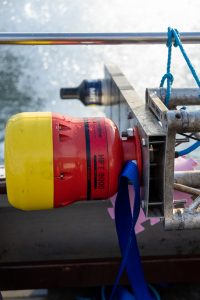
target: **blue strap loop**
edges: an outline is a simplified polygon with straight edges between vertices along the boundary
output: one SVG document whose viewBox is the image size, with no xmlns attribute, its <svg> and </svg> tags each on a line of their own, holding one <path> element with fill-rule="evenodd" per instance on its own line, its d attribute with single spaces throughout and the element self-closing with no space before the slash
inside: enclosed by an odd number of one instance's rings
<svg viewBox="0 0 200 300">
<path fill-rule="evenodd" d="M 138 169 L 136 163 L 130 160 L 125 166 L 121 174 L 119 184 L 119 188 L 116 200 L 115 207 L 115 216 L 116 228 L 121 252 L 123 257 L 117 277 L 109 300 L 119 299 L 121 298 L 115 298 L 118 284 L 121 276 L 125 268 L 126 269 L 128 276 L 130 284 L 134 293 L 134 297 L 131 299 L 142 300 L 154 300 L 146 284 L 141 264 L 139 251 L 138 249 L 135 231 L 135 226 L 139 215 L 140 209 L 140 189 Z M 130 181 L 133 185 L 135 193 L 133 214 L 132 216 L 129 198 L 128 184 Z"/>
</svg>

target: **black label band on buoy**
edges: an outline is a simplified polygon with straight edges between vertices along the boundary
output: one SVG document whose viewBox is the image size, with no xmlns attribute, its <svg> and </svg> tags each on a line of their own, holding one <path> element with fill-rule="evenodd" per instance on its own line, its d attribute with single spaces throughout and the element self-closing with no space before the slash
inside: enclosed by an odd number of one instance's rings
<svg viewBox="0 0 200 300">
<path fill-rule="evenodd" d="M 84 124 L 85 134 L 86 148 L 86 152 L 87 170 L 87 200 L 91 200 L 91 156 L 90 141 L 89 126 L 88 119 L 86 118 L 84 118 Z"/>
</svg>

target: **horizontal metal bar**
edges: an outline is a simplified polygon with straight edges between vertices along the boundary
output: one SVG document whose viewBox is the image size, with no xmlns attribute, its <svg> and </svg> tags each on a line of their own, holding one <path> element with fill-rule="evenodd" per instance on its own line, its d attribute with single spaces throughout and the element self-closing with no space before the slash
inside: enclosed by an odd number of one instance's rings
<svg viewBox="0 0 200 300">
<path fill-rule="evenodd" d="M 165 44 L 167 40 L 167 32 L 142 32 L 140 33 L 0 33 L 0 44 L 3 45 L 106 45 L 129 44 Z M 184 32 L 180 33 L 180 37 L 183 43 L 192 44 L 200 44 L 200 32 Z"/>
<path fill-rule="evenodd" d="M 183 212 L 179 209 L 176 209 L 171 219 L 165 218 L 165 229 L 168 230 L 174 230 L 193 229 L 199 229 L 200 227 L 200 213 L 198 212 L 191 212 L 190 210 L 184 209 Z"/>
<path fill-rule="evenodd" d="M 189 186 L 177 183 L 174 183 L 174 189 L 182 192 L 188 193 L 190 194 L 199 196 L 200 194 L 200 190 L 195 188 L 193 188 Z"/>
<path fill-rule="evenodd" d="M 185 185 L 196 188 L 200 188 L 200 170 L 193 170 L 191 171 L 175 171 L 174 176 L 174 182 L 180 184 Z"/>
<path fill-rule="evenodd" d="M 196 132 L 200 132 L 200 110 L 193 111 L 179 110 L 169 110 L 167 113 L 167 120 L 168 128 L 174 129 L 177 133 L 192 132 L 190 133 Z"/>
<path fill-rule="evenodd" d="M 118 257 L 117 259 L 88 261 L 74 262 L 72 263 L 64 261 L 55 262 L 39 263 L 32 264 L 29 262 L 25 264 L 21 263 L 17 264 L 12 264 L 0 266 L 0 286 L 1 290 L 28 289 L 49 288 L 48 297 L 53 299 L 61 297 L 66 299 L 70 297 L 72 299 L 71 295 L 77 294 L 77 286 L 79 292 L 81 288 L 90 287 L 95 287 L 103 285 L 112 285 L 119 267 L 120 261 Z M 166 282 L 175 283 L 200 283 L 199 271 L 200 265 L 200 255 L 193 255 L 195 254 L 185 256 L 179 255 L 167 257 L 155 257 L 155 256 L 142 259 L 142 263 L 146 280 L 152 283 Z M 188 293 L 190 286 L 186 284 L 181 286 L 181 295 L 189 294 Z M 121 284 L 127 285 L 128 281 L 126 275 L 123 273 Z M 35 292 L 34 291 L 34 296 L 29 299 L 41 299 L 42 297 L 36 297 Z M 68 289 L 62 290 L 62 296 L 59 293 L 61 288 L 67 288 Z M 166 241 L 162 237 L 162 241 Z M 190 276 L 186 276 L 186 274 L 190 274 Z M 56 277 L 60 280 L 55 280 Z"/>
<path fill-rule="evenodd" d="M 175 108 L 176 106 L 189 105 L 199 105 L 200 103 L 200 89 L 198 88 L 176 88 L 171 90 L 170 100 L 169 104 L 169 108 Z M 147 94 L 152 96 L 153 95 L 157 96 L 158 97 L 164 102 L 166 95 L 166 89 L 164 88 L 156 88 L 154 89 L 147 89 Z"/>
</svg>

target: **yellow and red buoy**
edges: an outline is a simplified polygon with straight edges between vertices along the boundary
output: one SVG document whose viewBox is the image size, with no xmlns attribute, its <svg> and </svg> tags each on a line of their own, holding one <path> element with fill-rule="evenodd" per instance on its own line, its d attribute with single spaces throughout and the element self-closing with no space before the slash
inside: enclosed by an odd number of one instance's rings
<svg viewBox="0 0 200 300">
<path fill-rule="evenodd" d="M 46 209 L 68 205 L 73 202 L 81 200 L 100 199 L 106 199 L 117 193 L 118 183 L 118 177 L 125 162 L 129 160 L 137 160 L 140 172 L 142 167 L 142 162 L 140 142 L 137 129 L 134 129 L 134 135 L 125 140 L 121 140 L 116 125 L 110 120 L 106 118 L 98 118 L 76 119 L 58 114 L 39 112 L 35 113 L 21 113 L 14 116 L 7 123 L 5 138 L 5 162 L 7 193 L 9 201 L 14 207 L 25 210 Z"/>
</svg>

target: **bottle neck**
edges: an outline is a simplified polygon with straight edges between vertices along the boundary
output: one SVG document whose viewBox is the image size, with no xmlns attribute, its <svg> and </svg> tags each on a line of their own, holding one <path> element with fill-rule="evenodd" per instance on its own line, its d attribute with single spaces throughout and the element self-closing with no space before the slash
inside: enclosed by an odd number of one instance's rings
<svg viewBox="0 0 200 300">
<path fill-rule="evenodd" d="M 77 87 L 75 88 L 64 88 L 60 89 L 60 95 L 61 99 L 79 99 L 80 95 L 79 94 L 79 88 Z"/>
<path fill-rule="evenodd" d="M 101 80 L 97 80 L 91 81 L 83 80 L 81 84 L 77 87 L 73 88 L 61 88 L 60 91 L 60 95 L 61 99 L 80 99 L 83 104 L 86 105 L 90 105 L 94 104 L 101 105 L 102 103 L 102 84 Z"/>
</svg>

